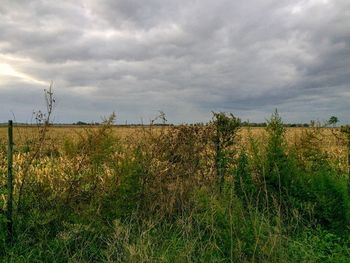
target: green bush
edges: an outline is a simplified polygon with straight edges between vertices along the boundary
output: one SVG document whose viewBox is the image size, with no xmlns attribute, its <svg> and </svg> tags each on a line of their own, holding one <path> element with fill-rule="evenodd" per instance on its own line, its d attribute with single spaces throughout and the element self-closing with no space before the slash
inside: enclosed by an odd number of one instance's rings
<svg viewBox="0 0 350 263">
<path fill-rule="evenodd" d="M 249 158 L 247 154 L 244 150 L 242 150 L 238 158 L 238 164 L 236 170 L 234 174 L 235 179 L 234 182 L 234 186 L 236 195 L 242 199 L 246 204 L 250 204 L 255 201 L 253 200 L 256 198 L 257 192 L 257 188 L 253 180 L 252 175 L 250 168 Z"/>
<path fill-rule="evenodd" d="M 333 174 L 333 176 L 327 173 L 315 175 L 311 176 L 311 182 L 310 189 L 305 189 L 303 190 L 311 192 L 311 199 L 315 205 L 314 207 L 315 217 L 318 223 L 327 229 L 331 230 L 336 231 L 341 234 L 344 234 L 348 232 L 350 225 L 350 202 L 349 197 L 347 191 L 347 186 L 345 180 L 337 179 Z"/>
<path fill-rule="evenodd" d="M 140 148 L 135 149 L 135 156 L 134 160 L 124 160 L 121 165 L 120 170 L 120 181 L 117 189 L 116 202 L 117 217 L 125 218 L 132 215 L 133 213 L 142 211 L 142 202 L 144 199 L 144 182 L 147 172 L 144 168 L 143 162 L 142 158 L 143 158 Z"/>
</svg>

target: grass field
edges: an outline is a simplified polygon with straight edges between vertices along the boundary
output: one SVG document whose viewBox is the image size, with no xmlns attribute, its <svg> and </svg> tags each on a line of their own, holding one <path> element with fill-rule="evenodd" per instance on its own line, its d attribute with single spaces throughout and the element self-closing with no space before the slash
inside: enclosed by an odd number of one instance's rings
<svg viewBox="0 0 350 263">
<path fill-rule="evenodd" d="M 266 128 L 239 128 L 239 123 L 228 116 L 222 116 L 212 123 L 204 126 L 138 127 L 116 127 L 108 123 L 95 127 L 64 127 L 50 126 L 43 137 L 43 128 L 31 127 L 14 127 L 15 150 L 14 155 L 14 242 L 10 245 L 6 239 L 6 230 L 0 233 L 0 255 L 4 262 L 225 262 L 349 262 L 350 204 L 348 184 L 347 138 L 337 129 L 315 127 L 311 128 L 284 128 L 278 115 L 274 115 Z M 0 197 L 0 227 L 5 230 L 6 192 L 6 127 L 0 127 Z"/>
<path fill-rule="evenodd" d="M 49 137 L 56 140 L 67 138 L 76 138 L 87 130 L 94 130 L 98 129 L 98 126 L 88 126 L 66 125 L 62 126 L 54 125 L 49 128 Z M 151 129 L 156 132 L 158 130 L 167 130 L 167 126 L 163 127 L 137 126 L 131 126 L 127 127 L 123 126 L 113 126 L 112 130 L 115 135 L 121 138 L 124 138 L 132 136 L 136 139 L 140 134 Z M 337 137 L 340 133 L 340 128 L 319 128 L 319 132 L 322 133 L 322 144 L 327 147 L 330 147 L 330 150 L 334 150 L 337 148 L 343 148 Z M 38 128 L 35 126 L 14 126 L 14 141 L 20 143 L 38 133 Z M 246 143 L 248 139 L 248 132 L 251 132 L 253 137 L 263 139 L 267 136 L 266 129 L 262 127 L 243 127 L 239 130 L 239 134 L 242 140 L 242 143 Z M 296 143 L 302 134 L 313 129 L 314 128 L 306 128 L 295 127 L 291 128 L 286 128 L 285 132 L 286 132 L 285 136 L 288 143 L 291 144 Z M 7 136 L 7 127 L 3 126 L 0 126 L 0 140 L 6 140 Z"/>
<path fill-rule="evenodd" d="M 318 143 L 322 149 L 335 159 L 338 159 L 345 171 L 346 167 L 347 149 L 345 142 L 341 138 L 340 128 L 318 128 L 317 133 L 319 134 Z M 62 145 L 66 139 L 75 139 L 89 130 L 95 130 L 99 128 L 96 126 L 79 126 L 75 125 L 67 126 L 68 125 L 62 126 L 55 125 L 49 128 L 48 135 L 49 140 L 58 146 Z M 114 126 L 112 129 L 114 135 L 120 139 L 129 141 L 132 140 L 136 141 L 151 129 L 156 133 L 161 130 L 167 130 L 167 127 L 133 126 L 128 127 L 122 126 Z M 242 146 L 249 144 L 249 136 L 252 136 L 258 140 L 263 141 L 267 139 L 267 133 L 265 128 L 259 127 L 253 127 L 251 128 L 243 127 L 238 131 L 240 141 L 236 142 Z M 14 132 L 14 142 L 18 145 L 23 144 L 38 133 L 38 128 L 34 126 L 34 127 L 21 126 L 17 127 L 15 125 Z M 315 128 L 285 128 L 285 136 L 286 142 L 290 145 L 297 145 L 306 132 L 314 132 Z M 7 127 L 1 126 L 0 129 L 0 138 L 4 143 L 7 139 Z"/>
</svg>

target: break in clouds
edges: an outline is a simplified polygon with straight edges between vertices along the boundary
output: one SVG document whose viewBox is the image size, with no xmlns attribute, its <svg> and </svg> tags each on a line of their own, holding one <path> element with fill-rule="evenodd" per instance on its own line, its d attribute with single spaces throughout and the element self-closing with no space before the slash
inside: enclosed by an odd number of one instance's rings
<svg viewBox="0 0 350 263">
<path fill-rule="evenodd" d="M 159 109 L 166 113 L 171 123 L 206 121 L 211 118 L 211 111 L 229 111 L 245 120 L 264 121 L 276 107 L 286 122 L 307 122 L 312 119 L 325 120 L 334 114 L 343 122 L 350 122 L 350 0 L 252 0 L 248 1 L 228 0 L 210 1 L 168 0 L 40 1 L 0 0 L 0 123 L 15 115 L 17 121 L 30 122 L 33 110 L 44 108 L 43 91 L 53 79 L 56 98 L 55 122 L 97 121 L 114 111 L 118 114 L 118 123 L 148 121 L 157 115 Z"/>
</svg>

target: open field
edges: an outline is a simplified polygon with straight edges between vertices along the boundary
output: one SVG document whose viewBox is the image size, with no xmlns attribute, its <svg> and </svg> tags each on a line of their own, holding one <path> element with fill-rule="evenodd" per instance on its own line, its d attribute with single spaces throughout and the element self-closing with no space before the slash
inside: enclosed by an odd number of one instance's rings
<svg viewBox="0 0 350 263">
<path fill-rule="evenodd" d="M 319 144 L 323 150 L 331 155 L 335 159 L 339 159 L 344 169 L 346 165 L 347 152 L 346 145 L 340 138 L 341 136 L 339 128 L 318 128 L 317 131 L 319 134 Z M 89 126 L 66 125 L 62 126 L 53 126 L 49 128 L 47 136 L 51 142 L 58 146 L 62 146 L 65 140 L 70 139 L 76 139 L 87 131 L 98 129 L 98 126 Z M 120 139 L 128 141 L 137 141 L 143 135 L 151 130 L 155 133 L 169 129 L 168 127 L 132 126 L 128 127 L 122 126 L 114 126 L 112 129 L 113 134 Z M 250 136 L 262 141 L 266 140 L 267 136 L 266 129 L 262 127 L 254 127 L 252 128 L 242 127 L 238 132 L 239 137 L 238 144 L 242 146 L 249 144 L 249 138 Z M 21 145 L 38 133 L 38 128 L 36 127 L 20 126 L 18 127 L 14 126 L 14 141 L 17 145 Z M 285 133 L 286 142 L 290 145 L 295 145 L 299 143 L 302 136 L 309 132 L 313 132 L 315 128 L 286 128 Z M 7 135 L 7 127 L 0 126 L 0 140 L 6 141 Z"/>
<path fill-rule="evenodd" d="M 71 125 L 57 126 L 55 125 L 51 127 L 50 126 L 48 135 L 50 138 L 59 140 L 63 138 L 76 138 L 87 130 L 94 130 L 98 129 L 98 126 L 83 126 Z M 127 127 L 123 126 L 113 126 L 112 130 L 115 135 L 120 138 L 133 137 L 137 138 L 140 134 L 148 131 L 151 129 L 156 132 L 160 130 L 168 130 L 167 126 L 163 127 L 159 126 L 152 127 L 148 126 L 131 126 Z M 319 128 L 322 135 L 324 146 L 328 147 L 331 149 L 335 149 L 341 145 L 341 144 L 335 135 L 340 135 L 340 128 Z M 38 133 L 38 128 L 35 126 L 14 126 L 14 141 L 20 143 Z M 262 127 L 254 127 L 250 128 L 246 127 L 241 127 L 239 133 L 243 143 L 246 143 L 250 131 L 253 136 L 262 139 L 267 136 L 266 129 Z M 285 137 L 288 143 L 292 144 L 296 142 L 304 132 L 313 130 L 313 128 L 302 128 L 299 127 L 295 128 L 286 128 Z M 6 140 L 7 134 L 7 126 L 0 126 L 0 140 Z"/>
<path fill-rule="evenodd" d="M 116 127 L 108 123 L 94 127 L 64 127 L 50 126 L 46 129 L 34 127 L 14 127 L 14 243 L 10 246 L 6 240 L 6 231 L 0 233 L 0 257 L 15 262 L 47 261 L 54 262 L 235 262 L 347 262 L 350 257 L 350 202 L 348 186 L 347 139 L 338 129 L 324 128 L 284 128 L 277 114 L 272 117 L 267 128 L 239 128 L 238 120 L 222 115 L 223 122 L 218 121 L 206 126 L 138 127 Z M 5 230 L 6 192 L 6 127 L 0 127 L 0 227 Z"/>
</svg>

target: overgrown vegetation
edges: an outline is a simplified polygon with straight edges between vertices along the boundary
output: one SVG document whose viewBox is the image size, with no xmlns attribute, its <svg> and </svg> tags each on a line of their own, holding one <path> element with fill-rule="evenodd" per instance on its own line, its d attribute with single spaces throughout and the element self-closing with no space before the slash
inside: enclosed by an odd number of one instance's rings
<svg viewBox="0 0 350 263">
<path fill-rule="evenodd" d="M 97 127 L 87 128 L 74 137 L 68 136 L 57 142 L 48 125 L 45 137 L 40 142 L 24 140 L 23 145 L 17 144 L 14 158 L 15 186 L 15 202 L 14 241 L 12 245 L 5 242 L 5 221 L 6 140 L 0 140 L 0 169 L 1 173 L 0 190 L 0 257 L 3 262 L 273 262 L 350 262 L 350 202 L 349 198 L 347 160 L 331 154 L 326 150 L 322 128 L 316 126 L 304 130 L 290 143 L 285 137 L 286 130 L 276 110 L 267 123 L 265 137 L 259 138 L 251 132 L 244 138 L 238 136 L 240 120 L 231 114 L 214 113 L 212 122 L 205 125 L 187 125 L 154 127 L 155 123 L 125 138 L 118 137 L 113 130 L 114 114 Z M 338 133 L 337 141 L 345 148 L 349 138 Z"/>
</svg>

